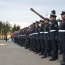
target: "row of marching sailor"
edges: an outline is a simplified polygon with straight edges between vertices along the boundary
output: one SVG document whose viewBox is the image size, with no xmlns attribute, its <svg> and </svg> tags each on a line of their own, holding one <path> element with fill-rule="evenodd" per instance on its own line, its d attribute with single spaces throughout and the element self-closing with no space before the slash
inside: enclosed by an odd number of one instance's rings
<svg viewBox="0 0 65 65">
<path fill-rule="evenodd" d="M 60 42 L 59 46 L 60 44 L 60 50 L 62 54 L 63 52 L 63 48 L 65 47 L 62 47 L 62 43 L 64 43 L 64 41 L 63 37 L 64 39 L 63 35 L 60 35 L 59 30 L 63 25 L 61 27 L 61 24 L 58 28 L 58 22 L 57 22 L 55 13 L 51 13 L 50 15 L 50 19 L 46 18 L 43 19 L 45 20 L 41 20 L 38 22 L 37 20 L 36 22 L 32 24 L 28 27 L 22 29 L 17 32 L 14 33 L 14 39 L 16 43 L 22 46 L 24 46 L 24 47 L 29 49 L 30 50 L 35 52 L 36 53 L 40 53 L 38 54 L 43 55 L 42 58 L 46 58 L 47 56 L 51 56 L 50 62 L 51 61 L 59 59 L 58 58 L 58 41 Z M 52 12 L 54 12 L 53 10 Z"/>
<path fill-rule="evenodd" d="M 50 22 L 48 18 L 46 18 L 42 21 L 34 23 L 31 28 L 32 34 L 30 34 L 30 39 L 31 43 L 30 44 L 30 48 L 31 50 L 37 52 L 35 53 L 40 53 L 41 51 L 41 55 L 45 55 L 41 58 L 46 58 L 47 56 L 51 56 L 50 62 L 51 61 L 58 59 L 58 47 L 57 38 L 58 28 L 58 24 L 56 20 L 56 16 L 55 13 L 52 13 L 50 16 Z M 53 12 L 54 12 L 54 11 L 53 10 Z"/>
<path fill-rule="evenodd" d="M 44 25 L 41 25 L 41 29 L 40 29 L 42 32 L 39 33 L 42 33 L 43 32 L 43 38 L 42 37 L 43 41 L 41 44 L 42 50 L 42 51 L 44 55 L 42 58 L 46 58 L 47 56 L 51 56 L 50 62 L 51 61 L 58 59 L 58 45 L 57 40 L 58 26 L 58 22 L 56 20 L 56 15 L 55 14 L 51 14 L 50 16 L 50 20 L 47 18 L 44 19 Z"/>
<path fill-rule="evenodd" d="M 55 18 L 55 16 L 52 16 L 50 17 L 51 20 L 50 20 L 50 22 L 49 22 L 49 19 L 47 18 L 44 19 L 44 20 L 40 20 L 40 22 L 37 21 L 37 22 L 32 24 L 29 29 L 27 29 L 26 34 L 27 34 L 27 36 L 25 40 L 23 37 L 25 36 L 22 36 L 22 35 L 20 36 L 21 37 L 21 44 L 23 43 L 23 44 L 26 44 L 24 45 L 25 46 L 25 48 L 28 48 L 33 51 L 37 53 L 40 53 L 40 55 L 44 55 L 44 57 L 41 58 L 46 58 L 46 57 L 51 55 L 52 56 L 52 60 L 55 60 L 56 58 L 58 58 L 58 55 L 57 55 L 58 51 L 57 51 L 57 43 L 56 43 L 56 27 L 57 26 L 56 23 L 57 23 L 54 18 Z M 18 42 L 19 45 L 20 41 Z M 52 50 L 52 53 L 51 53 Z M 52 19 L 51 18 L 52 18 Z M 54 20 L 53 19 L 54 19 Z M 53 21 L 52 21 L 53 20 Z M 18 38 L 19 39 L 19 38 Z M 24 40 L 23 39 L 24 39 Z"/>
<path fill-rule="evenodd" d="M 61 42 L 61 45 L 63 49 L 62 48 L 61 54 L 63 51 L 63 59 L 61 65 L 65 65 L 65 11 L 62 11 L 61 16 L 62 20 L 59 28 L 59 36 L 61 39 L 60 38 Z"/>
<path fill-rule="evenodd" d="M 29 28 L 25 28 L 19 31 L 19 35 L 15 37 L 16 39 L 17 44 L 18 44 L 25 47 L 26 48 L 27 48 L 35 52 L 36 53 L 41 53 L 39 54 L 44 56 L 41 58 L 47 58 L 45 57 L 50 56 L 53 58 L 50 60 L 54 60 L 58 58 L 58 51 L 57 47 L 58 49 L 57 45 L 58 45 L 56 41 L 57 27 L 58 29 L 57 25 L 56 16 L 54 15 L 50 15 L 50 22 L 48 18 L 44 18 L 44 20 L 40 20 L 39 23 L 37 20 L 35 24 L 34 22 Z"/>
<path fill-rule="evenodd" d="M 14 42 L 21 46 L 25 46 L 25 42 L 27 38 L 27 31 L 28 27 L 27 27 L 25 28 L 24 28 L 14 32 L 13 35 Z"/>
</svg>

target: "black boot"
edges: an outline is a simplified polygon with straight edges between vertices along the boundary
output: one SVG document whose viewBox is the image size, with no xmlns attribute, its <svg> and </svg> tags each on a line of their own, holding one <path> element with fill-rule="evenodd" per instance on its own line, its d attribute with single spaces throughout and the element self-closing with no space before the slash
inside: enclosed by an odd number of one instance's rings
<svg viewBox="0 0 65 65">
<path fill-rule="evenodd" d="M 42 56 L 44 57 L 40 57 L 42 58 L 46 58 L 48 56 Z"/>
<path fill-rule="evenodd" d="M 48 61 L 54 61 L 58 59 L 59 58 L 52 58 Z"/>
<path fill-rule="evenodd" d="M 65 62 L 61 62 L 61 65 L 65 65 Z"/>
</svg>

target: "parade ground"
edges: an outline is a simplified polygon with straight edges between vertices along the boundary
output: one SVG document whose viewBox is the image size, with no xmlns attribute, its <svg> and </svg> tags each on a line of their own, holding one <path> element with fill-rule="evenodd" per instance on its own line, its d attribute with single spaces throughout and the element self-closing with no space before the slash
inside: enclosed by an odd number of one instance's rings
<svg viewBox="0 0 65 65">
<path fill-rule="evenodd" d="M 41 56 L 38 55 L 40 54 L 35 54 L 35 53 L 29 50 L 24 48 L 25 47 L 20 47 L 20 46 L 10 41 L 7 41 L 7 42 L 4 40 L 0 40 L 0 65 L 60 65 L 60 61 L 62 60 L 62 55 L 59 55 L 59 59 L 55 61 L 49 61 L 50 57 L 43 59 L 42 60 Z"/>
</svg>

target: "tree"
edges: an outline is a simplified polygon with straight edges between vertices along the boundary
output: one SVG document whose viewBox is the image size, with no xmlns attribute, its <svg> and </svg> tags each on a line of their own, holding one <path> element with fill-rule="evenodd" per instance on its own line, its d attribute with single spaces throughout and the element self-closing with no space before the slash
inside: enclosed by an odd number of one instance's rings
<svg viewBox="0 0 65 65">
<path fill-rule="evenodd" d="M 20 28 L 20 26 L 15 24 L 14 23 L 13 29 L 12 27 L 13 32 L 18 31 Z"/>
<path fill-rule="evenodd" d="M 3 30 L 3 34 L 6 35 L 10 30 L 10 24 L 7 22 L 2 24 L 4 25 L 2 26 Z"/>
<path fill-rule="evenodd" d="M 0 33 L 3 37 L 3 35 L 7 35 L 7 33 L 14 33 L 12 32 L 17 31 L 21 28 L 19 27 L 21 26 L 14 24 L 14 26 L 12 27 L 7 20 L 6 22 L 0 21 Z"/>
</svg>

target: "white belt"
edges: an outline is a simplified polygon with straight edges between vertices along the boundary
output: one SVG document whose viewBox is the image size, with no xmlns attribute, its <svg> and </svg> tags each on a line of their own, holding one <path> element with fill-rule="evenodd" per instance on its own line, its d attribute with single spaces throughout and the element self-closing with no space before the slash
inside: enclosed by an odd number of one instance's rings
<svg viewBox="0 0 65 65">
<path fill-rule="evenodd" d="M 37 33 L 32 33 L 35 34 L 39 34 Z"/>
<path fill-rule="evenodd" d="M 24 35 L 17 35 L 20 36 L 26 36 Z"/>
<path fill-rule="evenodd" d="M 16 36 L 19 37 L 21 35 Z"/>
<path fill-rule="evenodd" d="M 18 37 L 20 36 L 19 34 Z"/>
<path fill-rule="evenodd" d="M 41 32 L 39 33 L 43 33 L 45 32 Z"/>
<path fill-rule="evenodd" d="M 45 32 L 43 33 L 47 33 L 49 32 Z"/>
<path fill-rule="evenodd" d="M 20 36 L 22 35 L 17 35 Z"/>
<path fill-rule="evenodd" d="M 65 32 L 65 30 L 58 30 L 58 32 Z"/>
<path fill-rule="evenodd" d="M 19 37 L 17 34 L 15 37 Z"/>
<path fill-rule="evenodd" d="M 29 34 L 29 36 L 33 35 L 34 34 Z"/>
<path fill-rule="evenodd" d="M 50 30 L 50 32 L 55 32 L 57 30 Z"/>
</svg>

